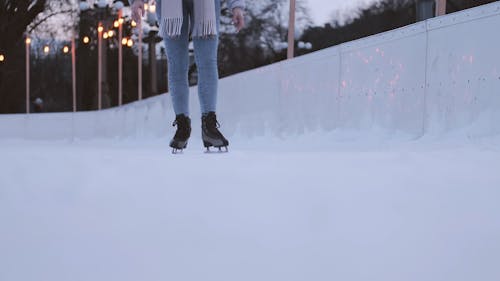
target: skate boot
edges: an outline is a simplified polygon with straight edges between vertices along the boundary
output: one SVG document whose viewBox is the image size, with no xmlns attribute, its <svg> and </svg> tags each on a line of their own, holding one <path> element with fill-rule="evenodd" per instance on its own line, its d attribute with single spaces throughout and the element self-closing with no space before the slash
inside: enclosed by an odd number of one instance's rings
<svg viewBox="0 0 500 281">
<path fill-rule="evenodd" d="M 217 121 L 215 112 L 209 112 L 208 114 L 204 114 L 202 118 L 202 138 L 204 145 L 207 149 L 207 152 L 210 152 L 210 147 L 215 147 L 222 151 L 221 148 L 224 147 L 226 152 L 229 152 L 227 147 L 229 144 L 228 140 L 224 137 L 218 129 L 219 128 L 219 124 Z"/>
<path fill-rule="evenodd" d="M 181 115 L 177 115 L 175 121 L 173 122 L 173 126 L 177 126 L 177 130 L 173 138 L 170 143 L 170 147 L 172 147 L 172 153 L 175 154 L 184 150 L 187 146 L 188 140 L 190 136 L 191 132 L 191 119 L 183 114 L 179 114 Z"/>
</svg>

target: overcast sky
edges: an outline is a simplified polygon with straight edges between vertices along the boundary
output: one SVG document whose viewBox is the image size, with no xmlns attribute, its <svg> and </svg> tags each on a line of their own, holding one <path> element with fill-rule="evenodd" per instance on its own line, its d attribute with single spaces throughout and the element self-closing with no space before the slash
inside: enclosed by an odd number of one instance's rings
<svg viewBox="0 0 500 281">
<path fill-rule="evenodd" d="M 330 20 L 333 12 L 336 11 L 344 11 L 347 13 L 355 8 L 375 2 L 376 0 L 304 0 L 307 1 L 311 12 L 311 16 L 313 20 L 316 25 L 322 25 Z"/>
</svg>

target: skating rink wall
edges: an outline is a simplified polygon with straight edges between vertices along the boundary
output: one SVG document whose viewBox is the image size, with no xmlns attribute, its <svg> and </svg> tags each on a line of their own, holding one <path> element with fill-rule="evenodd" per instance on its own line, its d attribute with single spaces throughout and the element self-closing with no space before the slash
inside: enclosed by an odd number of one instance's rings
<svg viewBox="0 0 500 281">
<path fill-rule="evenodd" d="M 219 106 L 219 118 L 227 135 L 258 136 L 269 134 L 284 136 L 317 131 L 331 131 L 337 129 L 361 130 L 380 129 L 390 132 L 400 132 L 416 137 L 428 134 L 442 134 L 458 130 L 466 132 L 470 136 L 488 136 L 500 133 L 500 39 L 498 31 L 500 24 L 500 1 L 491 4 L 436 18 L 320 51 L 291 60 L 275 64 L 222 79 L 220 83 Z M 171 135 L 171 123 L 174 118 L 169 95 L 162 95 L 139 102 L 98 112 L 54 113 L 0 116 L 0 137 L 32 139 L 159 137 Z M 199 107 L 195 88 L 191 88 L 191 108 L 194 127 L 199 125 Z"/>
</svg>

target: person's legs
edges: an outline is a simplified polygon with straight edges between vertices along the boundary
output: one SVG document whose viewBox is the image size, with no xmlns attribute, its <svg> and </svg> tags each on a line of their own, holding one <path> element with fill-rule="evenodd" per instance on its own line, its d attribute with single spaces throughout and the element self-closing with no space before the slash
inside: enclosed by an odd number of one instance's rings
<svg viewBox="0 0 500 281">
<path fill-rule="evenodd" d="M 218 85 L 218 70 L 217 66 L 218 36 L 203 38 L 194 38 L 195 59 L 198 71 L 198 92 L 202 116 L 202 138 L 204 145 L 207 149 L 212 146 L 220 148 L 225 146 L 227 152 L 228 140 L 227 140 L 218 129 L 219 125 L 216 116 L 216 109 Z M 217 24 L 217 30 L 220 30 L 220 0 L 214 0 L 215 4 Z"/>
<path fill-rule="evenodd" d="M 170 143 L 170 147 L 174 148 L 171 152 L 176 153 L 186 148 L 191 132 L 191 121 L 189 117 L 189 85 L 188 80 L 189 58 L 189 15 L 192 10 L 192 2 L 185 0 L 183 3 L 183 16 L 184 18 L 180 36 L 173 38 L 164 38 L 167 53 L 168 65 L 168 73 L 169 89 L 176 118 L 173 126 L 177 126 L 177 130 Z"/>
<path fill-rule="evenodd" d="M 214 37 L 202 38 L 194 38 L 195 61 L 197 66 L 198 74 L 198 96 L 199 96 L 201 112 L 206 115 L 209 112 L 215 112 L 216 110 L 218 83 L 219 76 L 218 75 L 217 61 L 218 41 L 218 36 L 212 36 Z M 219 30 L 220 12 L 220 0 L 214 0 L 217 20 L 217 30 Z"/>
<path fill-rule="evenodd" d="M 184 19 L 180 36 L 175 38 L 164 38 L 166 48 L 168 63 L 168 77 L 169 89 L 175 114 L 178 115 L 183 114 L 189 117 L 189 86 L 188 79 L 189 57 L 189 51 L 188 47 L 189 43 L 189 29 L 188 31 L 189 24 L 188 15 L 189 9 L 188 4 L 183 1 L 183 13 Z"/>
</svg>

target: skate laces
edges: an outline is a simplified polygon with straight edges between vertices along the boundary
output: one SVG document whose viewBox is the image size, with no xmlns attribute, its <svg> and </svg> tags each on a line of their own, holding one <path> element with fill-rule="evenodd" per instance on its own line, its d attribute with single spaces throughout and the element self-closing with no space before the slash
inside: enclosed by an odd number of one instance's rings
<svg viewBox="0 0 500 281">
<path fill-rule="evenodd" d="M 210 112 L 212 113 L 207 114 L 206 119 L 207 126 L 211 128 L 215 128 L 216 129 L 220 127 L 220 125 L 217 120 L 216 115 L 217 114 Z"/>
<path fill-rule="evenodd" d="M 206 115 L 203 116 L 202 120 L 204 124 L 203 125 L 205 131 L 210 134 L 214 137 L 220 138 L 224 138 L 223 137 L 222 133 L 217 129 L 221 126 L 220 125 L 217 120 L 215 112 L 211 112 Z"/>
<path fill-rule="evenodd" d="M 220 125 L 218 122 L 216 118 L 216 115 L 212 113 L 210 113 L 206 116 L 205 117 L 205 121 L 206 127 L 208 130 L 213 132 L 217 134 L 221 134 L 220 133 L 218 130 L 219 127 L 220 129 Z"/>
<path fill-rule="evenodd" d="M 177 138 L 185 138 L 189 136 L 190 130 L 190 125 L 189 118 L 187 117 L 177 117 L 175 121 L 172 124 L 173 127 L 177 126 L 177 130 L 175 136 Z"/>
</svg>

